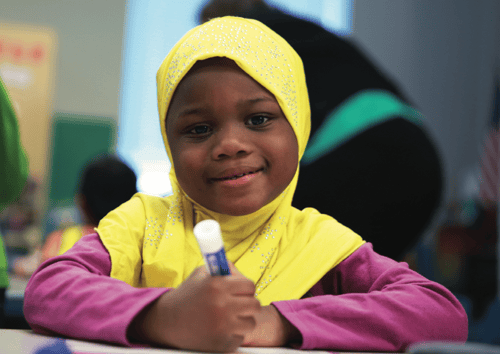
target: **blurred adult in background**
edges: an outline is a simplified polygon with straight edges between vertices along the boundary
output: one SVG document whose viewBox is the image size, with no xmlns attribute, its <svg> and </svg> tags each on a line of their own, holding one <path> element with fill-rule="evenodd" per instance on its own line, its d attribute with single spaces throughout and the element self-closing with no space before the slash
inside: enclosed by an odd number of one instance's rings
<svg viewBox="0 0 500 354">
<path fill-rule="evenodd" d="M 311 106 L 311 139 L 301 163 L 301 172 L 293 203 L 298 209 L 313 206 L 322 213 L 329 214 L 373 244 L 376 252 L 399 261 L 414 246 L 429 224 L 439 206 L 442 192 L 442 169 L 440 159 L 432 141 L 422 124 L 419 113 L 402 94 L 399 88 L 365 57 L 355 45 L 312 22 L 292 16 L 259 0 L 211 0 L 201 10 L 199 16 L 201 23 L 215 17 L 230 15 L 258 19 L 287 40 L 303 60 Z"/>
<path fill-rule="evenodd" d="M 134 171 L 117 157 L 112 155 L 103 155 L 89 162 L 82 171 L 78 192 L 75 198 L 80 212 L 82 221 L 82 225 L 72 225 L 61 230 L 55 231 L 49 234 L 42 248 L 30 256 L 19 258 L 14 265 L 14 274 L 21 276 L 30 276 L 39 265 L 46 260 L 63 253 L 69 249 L 80 239 L 87 234 L 93 233 L 99 222 L 106 214 L 131 198 L 137 191 L 136 187 L 137 179 Z"/>
<path fill-rule="evenodd" d="M 28 176 L 28 160 L 25 152 L 21 144 L 18 123 L 16 115 L 6 90 L 3 83 L 0 78 L 0 211 L 5 208 L 8 204 L 14 202 L 22 192 Z M 3 239 L 0 234 L 0 328 L 5 327 L 4 318 L 4 313 L 5 293 L 9 284 L 8 271 L 8 267 Z"/>
</svg>

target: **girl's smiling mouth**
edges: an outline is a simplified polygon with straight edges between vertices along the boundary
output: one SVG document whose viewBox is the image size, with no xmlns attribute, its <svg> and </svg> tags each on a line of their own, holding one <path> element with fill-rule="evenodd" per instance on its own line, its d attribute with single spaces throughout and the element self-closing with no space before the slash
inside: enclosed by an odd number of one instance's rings
<svg viewBox="0 0 500 354">
<path fill-rule="evenodd" d="M 259 173 L 265 169 L 260 167 L 259 169 L 255 169 L 243 171 L 238 171 L 224 172 L 223 177 L 211 178 L 208 179 L 210 183 L 220 183 L 224 185 L 233 186 L 244 184 L 248 182 Z"/>
</svg>

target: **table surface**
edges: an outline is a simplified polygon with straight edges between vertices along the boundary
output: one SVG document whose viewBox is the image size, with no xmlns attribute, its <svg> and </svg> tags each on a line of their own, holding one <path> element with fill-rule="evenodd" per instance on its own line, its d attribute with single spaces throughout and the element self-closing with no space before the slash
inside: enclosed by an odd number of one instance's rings
<svg viewBox="0 0 500 354">
<path fill-rule="evenodd" d="M 0 329 L 0 352 L 3 354 L 34 354 L 41 349 L 57 342 L 58 338 L 36 334 L 29 330 Z M 109 354 L 128 354 L 132 353 L 143 354 L 161 354 L 193 354 L 193 352 L 171 349 L 141 348 L 128 348 L 110 345 L 94 343 L 69 339 L 64 341 L 73 354 Z M 320 351 L 304 351 L 287 348 L 239 348 L 236 354 L 329 354 L 332 352 Z"/>
</svg>

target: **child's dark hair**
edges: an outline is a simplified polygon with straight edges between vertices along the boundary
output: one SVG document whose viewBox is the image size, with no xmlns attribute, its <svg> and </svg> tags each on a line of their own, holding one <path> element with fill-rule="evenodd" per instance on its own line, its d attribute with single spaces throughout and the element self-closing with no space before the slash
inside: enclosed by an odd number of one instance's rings
<svg viewBox="0 0 500 354">
<path fill-rule="evenodd" d="M 86 206 L 85 211 L 89 220 L 92 224 L 97 225 L 104 216 L 117 207 L 131 198 L 137 191 L 136 185 L 137 179 L 134 171 L 117 157 L 109 155 L 105 155 L 97 158 L 87 165 L 83 171 L 80 185 L 79 192 L 85 199 Z"/>
</svg>

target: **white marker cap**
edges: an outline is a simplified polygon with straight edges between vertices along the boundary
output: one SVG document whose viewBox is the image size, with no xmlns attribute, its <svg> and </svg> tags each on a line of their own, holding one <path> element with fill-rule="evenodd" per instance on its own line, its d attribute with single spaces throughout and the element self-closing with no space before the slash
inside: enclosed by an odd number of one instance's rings
<svg viewBox="0 0 500 354">
<path fill-rule="evenodd" d="M 204 220 L 195 225 L 193 231 L 197 239 L 202 253 L 205 254 L 211 253 L 215 253 L 219 251 L 223 248 L 223 243 L 220 226 L 218 222 L 214 220 Z"/>
</svg>

